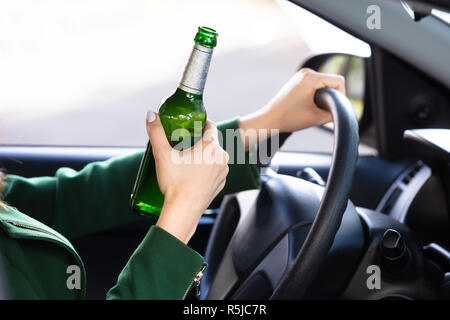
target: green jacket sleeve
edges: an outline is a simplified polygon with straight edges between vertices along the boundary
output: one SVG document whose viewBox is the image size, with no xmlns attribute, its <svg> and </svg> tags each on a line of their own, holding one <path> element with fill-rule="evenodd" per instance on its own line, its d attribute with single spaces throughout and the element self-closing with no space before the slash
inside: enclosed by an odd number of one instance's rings
<svg viewBox="0 0 450 320">
<path fill-rule="evenodd" d="M 13 174 L 7 176 L 4 198 L 8 203 L 54 229 L 69 238 L 73 238 L 119 225 L 139 217 L 129 209 L 129 199 L 143 152 L 113 158 L 106 161 L 91 163 L 78 172 L 69 168 L 60 168 L 53 177 L 24 178 Z M 239 134 L 227 139 L 226 130 L 233 131 L 238 128 L 238 118 L 219 124 L 218 128 L 223 139 L 223 145 L 233 145 L 233 149 L 227 150 L 234 155 L 230 157 L 230 168 L 226 185 L 220 195 L 259 187 L 260 181 L 256 166 L 247 163 L 243 164 L 235 160 L 239 154 L 246 154 Z M 234 139 L 234 144 L 230 144 L 230 139 Z"/>
<path fill-rule="evenodd" d="M 203 257 L 167 232 L 156 226 L 152 226 L 146 236 L 132 255 L 127 264 L 120 274 L 116 285 L 107 293 L 107 299 L 124 299 L 128 300 L 143 299 L 165 299 L 176 300 L 183 299 L 192 288 L 197 285 L 193 280 L 206 266 Z"/>
</svg>

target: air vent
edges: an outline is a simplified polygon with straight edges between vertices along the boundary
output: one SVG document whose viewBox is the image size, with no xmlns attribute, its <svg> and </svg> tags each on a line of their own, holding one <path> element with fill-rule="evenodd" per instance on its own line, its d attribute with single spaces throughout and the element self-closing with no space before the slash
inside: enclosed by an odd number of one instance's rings
<svg viewBox="0 0 450 320">
<path fill-rule="evenodd" d="M 395 212 L 399 210 L 406 210 L 412 200 L 412 198 L 418 191 L 428 178 L 431 171 L 422 161 L 419 161 L 411 166 L 402 173 L 390 187 L 378 205 L 376 210 L 387 214 L 399 215 Z M 407 206 L 397 205 L 399 203 L 404 203 L 405 201 L 409 202 Z"/>
<path fill-rule="evenodd" d="M 402 189 L 398 187 L 395 187 L 395 188 L 391 193 L 385 203 L 381 211 L 386 214 L 390 213 L 391 210 L 394 205 L 402 192 Z"/>
<path fill-rule="evenodd" d="M 411 169 L 409 171 L 404 177 L 402 180 L 403 184 L 408 185 L 410 182 L 414 177 L 420 170 L 423 166 L 423 164 L 422 162 L 418 162 L 416 166 L 415 166 Z"/>
</svg>

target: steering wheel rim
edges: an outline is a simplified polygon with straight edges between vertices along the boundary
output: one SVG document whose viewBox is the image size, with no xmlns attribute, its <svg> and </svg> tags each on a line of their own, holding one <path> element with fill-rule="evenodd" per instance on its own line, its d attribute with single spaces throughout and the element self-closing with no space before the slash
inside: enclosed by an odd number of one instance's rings
<svg viewBox="0 0 450 320">
<path fill-rule="evenodd" d="M 358 145 L 359 141 L 358 126 L 354 109 L 349 100 L 337 90 L 329 88 L 323 88 L 316 91 L 314 100 L 317 106 L 331 112 L 334 124 L 334 145 L 331 165 L 324 193 L 313 223 L 303 244 L 294 262 L 288 271 L 284 273 L 279 284 L 275 289 L 270 299 L 300 299 L 314 280 L 320 267 L 325 260 L 329 249 L 340 226 L 343 215 L 346 209 L 351 188 L 358 155 Z"/>
<path fill-rule="evenodd" d="M 269 274 L 271 288 L 267 295 L 259 291 L 254 294 L 272 299 L 299 299 L 307 295 L 307 291 L 325 260 L 328 252 L 333 243 L 345 212 L 344 231 L 349 224 L 349 220 L 359 221 L 350 200 L 348 200 L 358 153 L 358 125 L 353 107 L 346 97 L 335 89 L 324 88 L 317 91 L 314 98 L 316 105 L 331 112 L 334 122 L 334 147 L 328 181 L 325 188 L 295 177 L 275 174 L 265 175 L 255 203 L 241 215 L 240 205 L 236 196 L 227 196 L 222 204 L 220 212 L 212 229 L 205 256 L 209 266 L 204 275 L 201 285 L 202 299 L 219 299 L 244 297 L 244 299 L 252 299 L 253 294 L 248 291 L 248 280 L 253 279 L 250 275 L 261 259 L 273 257 L 271 251 L 282 236 L 292 230 L 300 223 L 309 225 L 305 231 L 294 231 L 292 244 L 296 247 L 289 256 L 288 262 L 271 262 L 277 265 L 275 273 Z M 340 229 L 338 236 L 341 242 L 343 234 Z M 258 246 L 249 246 L 257 240 Z M 261 269 L 256 268 L 254 272 L 259 273 Z"/>
</svg>

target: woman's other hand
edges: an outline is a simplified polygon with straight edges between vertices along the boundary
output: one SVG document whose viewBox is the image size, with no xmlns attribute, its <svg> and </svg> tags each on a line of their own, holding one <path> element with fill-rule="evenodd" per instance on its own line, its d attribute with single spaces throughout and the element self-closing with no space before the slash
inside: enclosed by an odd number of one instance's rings
<svg viewBox="0 0 450 320">
<path fill-rule="evenodd" d="M 254 113 L 248 115 L 241 118 L 240 123 L 240 128 L 244 130 L 255 129 L 279 130 L 281 132 L 291 132 L 310 127 L 324 124 L 333 120 L 331 114 L 327 111 L 318 108 L 314 102 L 314 95 L 317 90 L 324 87 L 334 88 L 345 94 L 345 81 L 342 76 L 331 74 L 320 73 L 307 68 L 303 68 L 294 75 L 282 88 L 278 93 L 266 106 Z M 250 145 L 257 141 L 246 141 L 246 146 Z"/>
</svg>

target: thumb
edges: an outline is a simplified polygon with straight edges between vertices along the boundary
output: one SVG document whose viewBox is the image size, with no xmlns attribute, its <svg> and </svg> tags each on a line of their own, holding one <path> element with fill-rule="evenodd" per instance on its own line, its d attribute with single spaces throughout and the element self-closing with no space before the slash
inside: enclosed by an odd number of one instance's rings
<svg viewBox="0 0 450 320">
<path fill-rule="evenodd" d="M 147 113 L 146 124 L 146 128 L 153 150 L 160 150 L 160 152 L 164 152 L 166 150 L 170 150 L 171 147 L 167 139 L 165 134 L 164 129 L 161 124 L 159 115 L 156 112 L 150 111 Z"/>
<path fill-rule="evenodd" d="M 203 136 L 203 140 L 206 141 L 214 141 L 218 142 L 218 130 L 214 122 L 207 120 L 205 124 Z"/>
</svg>

